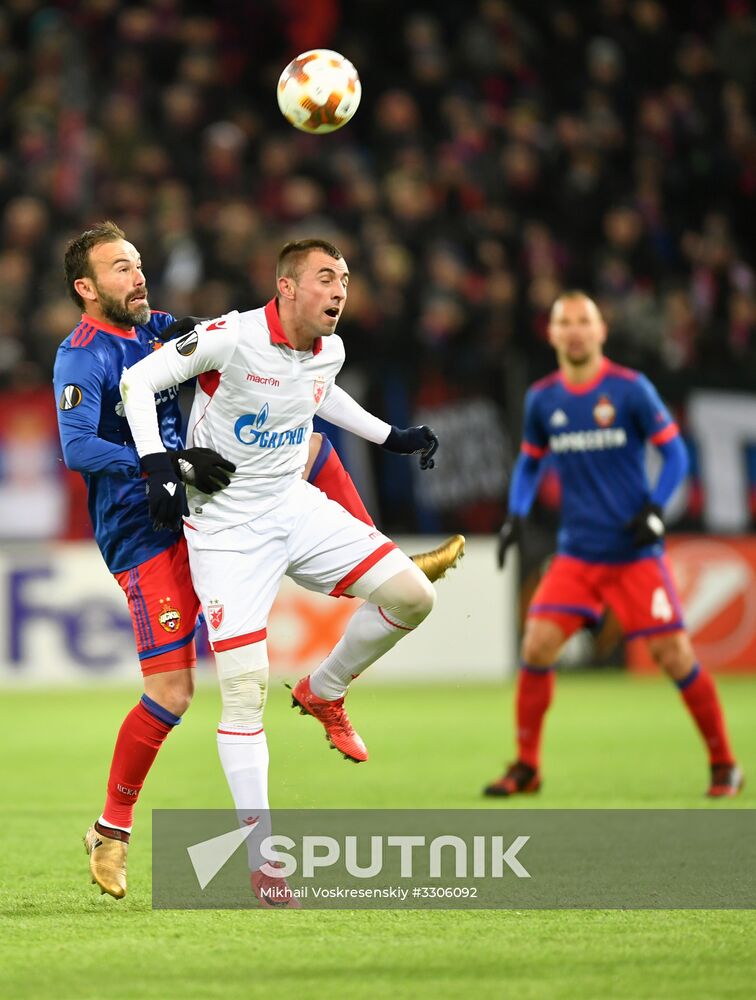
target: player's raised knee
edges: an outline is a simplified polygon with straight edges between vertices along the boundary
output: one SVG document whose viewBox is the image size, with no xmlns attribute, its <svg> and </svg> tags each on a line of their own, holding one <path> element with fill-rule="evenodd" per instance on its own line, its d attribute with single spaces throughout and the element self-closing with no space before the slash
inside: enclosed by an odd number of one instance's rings
<svg viewBox="0 0 756 1000">
<path fill-rule="evenodd" d="M 416 625 L 423 621 L 430 613 L 435 603 L 436 593 L 435 589 L 422 572 L 413 566 L 401 574 L 401 580 L 397 610 L 402 620 L 409 624 Z"/>
</svg>

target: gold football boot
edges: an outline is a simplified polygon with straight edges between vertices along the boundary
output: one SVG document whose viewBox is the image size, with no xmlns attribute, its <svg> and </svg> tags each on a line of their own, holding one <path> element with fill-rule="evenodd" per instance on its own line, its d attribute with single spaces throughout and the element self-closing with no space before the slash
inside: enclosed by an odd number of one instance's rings
<svg viewBox="0 0 756 1000">
<path fill-rule="evenodd" d="M 89 859 L 89 864 L 92 881 L 100 886 L 102 894 L 107 893 L 116 898 L 123 898 L 127 890 L 126 860 L 127 858 L 129 834 L 119 830 L 109 830 L 107 835 L 103 832 L 104 828 L 95 822 L 88 830 L 84 838 L 84 843 Z"/>
<path fill-rule="evenodd" d="M 411 559 L 426 576 L 430 582 L 434 582 L 444 577 L 448 570 L 456 567 L 460 559 L 464 556 L 465 546 L 465 537 L 460 534 L 455 534 L 449 538 L 436 548 L 430 551 L 411 555 Z"/>
</svg>

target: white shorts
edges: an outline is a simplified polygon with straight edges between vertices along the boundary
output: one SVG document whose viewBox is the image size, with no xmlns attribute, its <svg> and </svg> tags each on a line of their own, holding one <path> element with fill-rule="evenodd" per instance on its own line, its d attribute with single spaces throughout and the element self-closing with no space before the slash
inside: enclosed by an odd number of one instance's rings
<svg viewBox="0 0 756 1000">
<path fill-rule="evenodd" d="M 238 647 L 265 639 L 269 613 L 285 574 L 307 589 L 334 596 L 349 595 L 365 598 L 388 579 L 413 565 L 394 543 L 374 527 L 361 522 L 311 484 L 303 481 L 287 494 L 283 506 L 245 523 L 210 534 L 187 528 L 185 532 L 193 584 L 207 620 L 209 638 L 214 652 Z"/>
</svg>

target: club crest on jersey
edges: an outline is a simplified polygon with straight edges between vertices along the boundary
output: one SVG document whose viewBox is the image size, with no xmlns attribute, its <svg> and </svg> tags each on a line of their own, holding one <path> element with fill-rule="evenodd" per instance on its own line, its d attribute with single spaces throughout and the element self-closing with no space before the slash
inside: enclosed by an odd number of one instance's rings
<svg viewBox="0 0 756 1000">
<path fill-rule="evenodd" d="M 191 356 L 196 350 L 198 342 L 198 335 L 195 329 L 193 330 L 175 342 L 176 349 L 179 354 L 185 357 Z"/>
<path fill-rule="evenodd" d="M 316 404 L 320 403 L 324 395 L 326 382 L 322 379 L 315 379 L 313 385 L 313 396 Z"/>
<path fill-rule="evenodd" d="M 214 630 L 218 630 L 222 623 L 224 615 L 224 605 L 216 599 L 208 601 L 207 612 L 207 617 L 210 625 Z"/>
<path fill-rule="evenodd" d="M 61 411 L 65 411 L 73 409 L 81 403 L 83 396 L 82 391 L 78 385 L 70 384 L 64 387 L 61 394 L 59 402 L 59 407 Z"/>
<path fill-rule="evenodd" d="M 601 427 L 606 427 L 610 426 L 614 423 L 616 416 L 616 410 L 608 396 L 602 394 L 599 398 L 593 410 L 593 415 L 596 423 Z"/>
<path fill-rule="evenodd" d="M 181 623 L 181 614 L 179 610 L 170 604 L 171 598 L 167 597 L 159 600 L 161 610 L 158 616 L 158 622 L 165 631 L 169 633 L 175 633 L 179 630 Z"/>
</svg>

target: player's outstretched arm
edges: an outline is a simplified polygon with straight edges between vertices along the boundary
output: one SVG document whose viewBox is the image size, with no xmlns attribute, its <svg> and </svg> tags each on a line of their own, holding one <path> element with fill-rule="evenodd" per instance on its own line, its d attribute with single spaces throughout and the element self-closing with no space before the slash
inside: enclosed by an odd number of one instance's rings
<svg viewBox="0 0 756 1000">
<path fill-rule="evenodd" d="M 188 316 L 175 319 L 164 327 L 159 330 L 159 335 L 162 340 L 167 341 L 190 332 L 200 325 L 209 322 L 210 317 L 203 317 Z"/>
<path fill-rule="evenodd" d="M 432 429 L 426 425 L 408 428 L 400 428 L 389 424 L 367 411 L 339 386 L 333 385 L 325 398 L 318 411 L 319 416 L 340 427 L 381 446 L 392 452 L 405 455 L 420 454 L 420 468 L 424 470 L 433 468 L 435 463 L 432 457 L 438 448 L 439 441 Z"/>
<path fill-rule="evenodd" d="M 235 312 L 188 333 L 141 360 L 123 373 L 120 388 L 125 413 L 131 429 L 138 454 L 142 456 L 166 450 L 160 437 L 155 400 L 155 394 L 173 386 L 183 383 L 206 371 L 215 370 L 222 371 L 233 353 L 238 335 L 239 314 Z"/>
<path fill-rule="evenodd" d="M 155 399 L 156 393 L 186 381 L 203 372 L 215 369 L 222 371 L 235 348 L 238 324 L 238 313 L 233 313 L 198 331 L 194 330 L 140 361 L 123 373 L 120 388 L 126 416 L 130 425 L 143 471 L 148 475 L 148 500 L 154 527 L 177 527 L 188 511 L 184 487 L 160 436 Z M 189 449 L 193 452 L 191 464 L 196 471 L 198 462 L 202 467 L 199 475 L 223 472 L 224 468 L 218 468 L 216 459 L 224 460 L 213 452 L 208 465 L 202 462 L 210 456 L 199 454 L 203 449 Z"/>
</svg>

